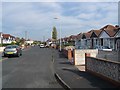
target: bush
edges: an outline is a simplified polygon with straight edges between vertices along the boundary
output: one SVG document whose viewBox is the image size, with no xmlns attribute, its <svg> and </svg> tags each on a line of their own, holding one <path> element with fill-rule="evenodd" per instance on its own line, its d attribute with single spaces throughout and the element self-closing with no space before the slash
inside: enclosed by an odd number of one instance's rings
<svg viewBox="0 0 120 90">
<path fill-rule="evenodd" d="M 12 44 L 0 44 L 0 46 L 5 46 L 10 45 Z"/>
</svg>

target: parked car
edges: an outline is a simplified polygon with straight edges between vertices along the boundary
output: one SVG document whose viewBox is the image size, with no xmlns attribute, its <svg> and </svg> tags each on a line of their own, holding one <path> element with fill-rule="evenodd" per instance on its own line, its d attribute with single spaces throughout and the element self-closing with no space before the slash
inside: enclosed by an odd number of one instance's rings
<svg viewBox="0 0 120 90">
<path fill-rule="evenodd" d="M 112 49 L 107 46 L 102 46 L 100 49 L 104 51 L 112 51 Z"/>
<path fill-rule="evenodd" d="M 7 46 L 6 46 L 3 52 L 3 56 L 18 56 L 18 57 L 22 55 L 22 49 L 17 45 L 9 45 Z"/>
<path fill-rule="evenodd" d="M 112 51 L 112 49 L 107 46 L 97 46 L 93 49 L 96 49 L 106 51 Z"/>
<path fill-rule="evenodd" d="M 44 44 L 40 44 L 40 48 L 44 48 L 46 46 Z"/>
</svg>

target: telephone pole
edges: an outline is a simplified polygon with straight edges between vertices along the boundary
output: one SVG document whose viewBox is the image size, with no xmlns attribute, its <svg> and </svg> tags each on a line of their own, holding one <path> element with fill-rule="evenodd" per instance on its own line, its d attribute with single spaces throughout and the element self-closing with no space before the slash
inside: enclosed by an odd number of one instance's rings
<svg viewBox="0 0 120 90">
<path fill-rule="evenodd" d="M 25 40 L 27 40 L 27 31 L 25 31 Z"/>
</svg>

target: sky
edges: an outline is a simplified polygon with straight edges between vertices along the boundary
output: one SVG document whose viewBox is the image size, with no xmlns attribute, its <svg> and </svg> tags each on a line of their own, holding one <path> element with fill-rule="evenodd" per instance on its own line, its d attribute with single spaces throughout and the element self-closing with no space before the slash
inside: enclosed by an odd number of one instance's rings
<svg viewBox="0 0 120 90">
<path fill-rule="evenodd" d="M 58 39 L 60 36 L 60 30 L 61 32 L 61 37 L 66 37 L 72 35 L 76 35 L 82 32 L 86 32 L 91 30 L 94 29 L 99 29 L 106 25 L 110 24 L 113 25 L 117 25 L 118 23 L 118 0 L 84 0 L 84 2 L 80 0 L 76 0 L 76 2 L 72 1 L 74 0 L 69 0 L 69 2 L 66 0 L 60 0 L 62 1 L 54 0 L 48 0 L 44 1 L 34 0 L 17 0 L 19 1 L 13 0 L 3 0 L 0 4 L 1 10 L 0 8 L 0 13 L 2 13 L 0 17 L 0 19 L 2 22 L 3 23 L 0 22 L 0 26 L 2 27 L 1 31 L 4 33 L 10 34 L 16 37 L 21 37 L 25 38 L 25 33 L 27 30 L 27 38 L 34 40 L 39 40 L 43 41 L 43 39 L 46 40 L 49 38 L 51 38 L 51 33 L 54 25 L 57 29 L 58 35 Z M 53 19 L 56 18 L 58 19 Z"/>
</svg>

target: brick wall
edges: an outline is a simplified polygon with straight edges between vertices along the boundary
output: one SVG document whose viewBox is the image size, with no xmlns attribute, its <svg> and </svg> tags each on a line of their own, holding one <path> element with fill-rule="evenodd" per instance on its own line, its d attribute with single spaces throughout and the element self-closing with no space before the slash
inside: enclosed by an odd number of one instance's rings
<svg viewBox="0 0 120 90">
<path fill-rule="evenodd" d="M 73 56 L 73 51 L 69 49 L 67 50 L 63 49 L 63 55 L 70 60 L 72 60 Z"/>
</svg>

